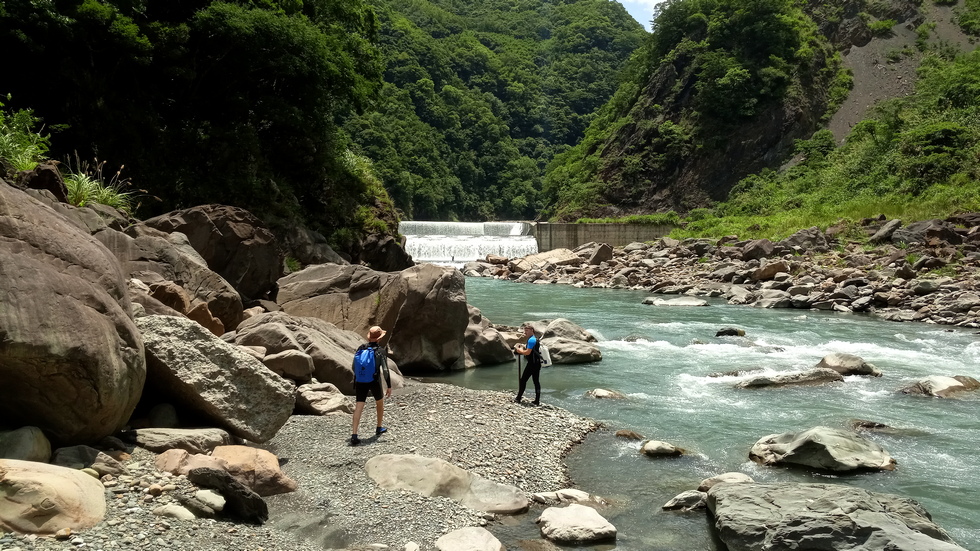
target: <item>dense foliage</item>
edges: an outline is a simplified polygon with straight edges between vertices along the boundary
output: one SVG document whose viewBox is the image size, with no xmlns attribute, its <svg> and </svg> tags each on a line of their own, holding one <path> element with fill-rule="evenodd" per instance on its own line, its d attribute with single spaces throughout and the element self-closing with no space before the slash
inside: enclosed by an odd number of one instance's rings
<svg viewBox="0 0 980 551">
<path fill-rule="evenodd" d="M 478 220 L 534 218 L 544 205 L 540 192 L 544 167 L 555 153 L 577 142 L 596 109 L 611 96 L 616 86 L 616 74 L 646 34 L 618 3 L 603 0 L 374 0 L 381 24 L 380 45 L 386 59 L 385 84 L 376 110 L 349 119 L 344 128 L 358 145 L 357 152 L 373 160 L 376 171 L 406 219 Z"/>
<path fill-rule="evenodd" d="M 738 153 L 724 149 L 743 139 L 737 134 L 771 108 L 777 109 L 786 104 L 800 104 L 803 111 L 823 108 L 814 121 L 845 98 L 851 77 L 841 69 L 840 57 L 817 32 L 815 23 L 795 0 L 669 0 L 658 5 L 652 35 L 630 63 L 623 83 L 610 102 L 601 109 L 579 146 L 558 156 L 548 170 L 545 188 L 548 202 L 557 205 L 551 215 L 565 220 L 596 212 L 609 203 L 641 207 L 645 197 L 673 185 L 686 166 L 712 163 L 709 155 L 732 156 Z M 716 168 L 718 182 L 709 183 L 716 189 L 701 194 L 725 195 L 725 177 L 736 170 L 751 172 L 751 165 Z M 681 201 L 677 206 L 686 210 L 692 206 Z M 698 175 L 688 174 L 687 179 L 695 182 Z"/>
<path fill-rule="evenodd" d="M 881 215 L 909 220 L 943 217 L 958 211 L 980 210 L 980 50 L 950 61 L 934 54 L 924 58 L 915 95 L 890 101 L 878 107 L 874 116 L 855 126 L 843 145 L 837 148 L 829 131 L 821 131 L 796 146 L 805 160 L 785 172 L 768 171 L 742 180 L 729 201 L 695 213 L 686 229 L 678 235 L 738 235 L 762 237 L 784 237 L 798 228 L 816 225 L 827 227 L 842 218 L 854 220 Z"/>
<path fill-rule="evenodd" d="M 4 172 L 13 172 L 33 169 L 46 155 L 50 144 L 49 137 L 41 134 L 40 124 L 37 118 L 30 109 L 23 109 L 9 112 L 4 108 L 4 104 L 0 101 L 0 165 Z"/>
<path fill-rule="evenodd" d="M 0 51 L 4 52 L 7 91 L 16 107 L 30 106 L 47 123 L 69 126 L 52 139 L 52 154 L 63 159 L 77 149 L 83 158 L 97 158 L 127 165 L 130 176 L 163 200 L 157 211 L 207 202 L 234 203 L 268 216 L 305 216 L 327 230 L 352 224 L 353 213 L 384 189 L 368 189 L 369 184 L 352 172 L 343 156 L 347 146 L 336 122 L 341 115 L 366 108 L 374 99 L 381 84 L 382 63 L 374 45 L 379 25 L 373 11 L 357 0 L 48 0 L 5 0 L 0 11 Z"/>
</svg>

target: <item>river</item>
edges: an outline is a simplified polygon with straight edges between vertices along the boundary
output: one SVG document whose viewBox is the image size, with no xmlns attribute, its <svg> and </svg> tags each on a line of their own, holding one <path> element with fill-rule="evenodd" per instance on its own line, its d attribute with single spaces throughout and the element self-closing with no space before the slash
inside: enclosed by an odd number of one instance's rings
<svg viewBox="0 0 980 551">
<path fill-rule="evenodd" d="M 702 479 L 728 471 L 742 471 L 760 482 L 831 482 L 910 497 L 920 502 L 961 547 L 980 551 L 980 449 L 980 427 L 977 420 L 980 392 L 966 394 L 957 400 L 907 396 L 895 391 L 916 379 L 935 374 L 980 376 L 980 339 L 973 331 L 927 324 L 886 322 L 867 315 L 732 306 L 720 299 L 709 299 L 709 307 L 656 307 L 640 303 L 649 292 L 525 284 L 481 278 L 466 278 L 467 301 L 495 323 L 517 325 L 524 321 L 565 317 L 597 335 L 604 360 L 595 364 L 560 365 L 542 370 L 543 401 L 603 422 L 609 429 L 595 433 L 567 457 L 570 473 L 577 487 L 612 500 L 615 505 L 602 513 L 618 527 L 617 543 L 600 549 L 699 551 L 723 549 L 713 540 L 705 512 L 663 512 L 660 506 L 682 491 L 695 488 Z M 853 418 L 867 419 L 902 429 L 897 435 L 869 434 L 898 461 L 896 471 L 844 476 L 833 476 L 757 465 L 747 460 L 749 448 L 759 439 L 770 434 L 801 430 L 820 425 L 843 427 Z M 882 378 L 847 377 L 844 383 L 812 387 L 743 390 L 734 388 L 740 377 L 708 377 L 714 373 L 743 369 L 791 370 L 811 367 L 832 351 L 857 354 L 883 370 Z M 432 380 L 478 389 L 515 390 L 517 363 L 462 371 Z M 648 438 L 670 442 L 688 450 L 690 455 L 671 459 L 651 459 L 640 455 L 638 444 L 613 437 L 617 429 L 633 429 Z M 537 538 L 532 518 L 492 527 L 492 531 L 511 549 L 519 538 Z M 594 387 L 626 392 L 628 400 L 596 400 L 582 397 Z M 722 326 L 745 329 L 745 338 L 714 337 Z"/>
</svg>

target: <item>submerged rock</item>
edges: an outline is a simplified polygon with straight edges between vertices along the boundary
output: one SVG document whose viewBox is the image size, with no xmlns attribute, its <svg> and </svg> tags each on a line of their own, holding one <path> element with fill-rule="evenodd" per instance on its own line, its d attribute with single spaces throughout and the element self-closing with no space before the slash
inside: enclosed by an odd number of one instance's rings
<svg viewBox="0 0 980 551">
<path fill-rule="evenodd" d="M 806 371 L 757 375 L 744 380 L 736 385 L 739 388 L 752 388 L 774 386 L 803 385 L 816 385 L 831 382 L 843 381 L 843 376 L 839 373 L 831 369 L 823 368 L 814 368 Z"/>
</svg>

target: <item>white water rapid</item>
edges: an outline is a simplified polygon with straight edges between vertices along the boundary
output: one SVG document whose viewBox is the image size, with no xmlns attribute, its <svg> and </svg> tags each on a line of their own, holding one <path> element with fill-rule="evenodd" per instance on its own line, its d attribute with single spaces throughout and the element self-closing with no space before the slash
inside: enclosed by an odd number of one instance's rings
<svg viewBox="0 0 980 551">
<path fill-rule="evenodd" d="M 536 240 L 530 233 L 531 225 L 527 222 L 491 222 L 475 223 L 420 221 L 402 221 L 399 226 L 399 232 L 406 236 L 406 249 L 414 261 L 461 267 L 467 262 L 484 259 L 488 253 L 512 258 L 524 256 L 538 252 Z"/>
</svg>

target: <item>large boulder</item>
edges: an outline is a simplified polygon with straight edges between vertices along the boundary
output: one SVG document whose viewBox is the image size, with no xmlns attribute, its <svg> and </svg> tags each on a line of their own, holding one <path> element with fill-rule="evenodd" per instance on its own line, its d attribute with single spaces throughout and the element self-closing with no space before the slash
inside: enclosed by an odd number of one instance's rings
<svg viewBox="0 0 980 551">
<path fill-rule="evenodd" d="M 366 473 L 382 488 L 390 490 L 398 489 L 409 490 L 425 496 L 442 496 L 451 498 L 472 509 L 493 513 L 506 514 L 515 514 L 528 510 L 529 503 L 523 492 L 517 487 L 496 483 L 473 474 L 441 459 L 425 457 L 417 455 L 399 455 L 383 454 L 372 457 L 365 465 Z"/>
<path fill-rule="evenodd" d="M 874 551 L 909 550 L 962 551 L 940 527 L 933 523 L 929 514 L 915 501 L 895 495 L 878 493 L 846 485 L 782 483 L 776 484 L 749 484 L 719 484 L 709 489 L 707 503 L 713 515 L 719 536 L 729 551 L 754 551 L 762 549 L 803 549 L 837 551 L 851 550 Z"/>
<path fill-rule="evenodd" d="M 741 259 L 746 261 L 765 258 L 771 256 L 774 252 L 774 245 L 769 239 L 760 239 L 756 240 L 750 241 L 744 245 L 741 251 Z"/>
<path fill-rule="evenodd" d="M 11 431 L 0 431 L 0 459 L 14 459 L 26 461 L 48 462 L 52 453 L 51 443 L 39 428 L 27 426 Z"/>
<path fill-rule="evenodd" d="M 52 535 L 62 530 L 80 531 L 92 528 L 103 520 L 106 511 L 105 490 L 97 479 L 78 470 L 36 462 L 0 459 L 0 533 L 10 531 L 26 534 Z"/>
<path fill-rule="evenodd" d="M 518 259 L 512 260 L 508 265 L 509 270 L 514 273 L 524 273 L 536 269 L 540 269 L 557 266 L 578 266 L 586 262 L 582 257 L 568 249 L 554 249 L 549 251 L 531 255 Z"/>
<path fill-rule="evenodd" d="M 465 367 L 469 368 L 484 365 L 493 365 L 513 361 L 514 357 L 513 351 L 504 336 L 491 325 L 490 321 L 484 318 L 478 308 L 468 305 L 469 321 L 464 334 L 464 353 Z"/>
<path fill-rule="evenodd" d="M 845 472 L 884 470 L 895 470 L 896 462 L 886 451 L 877 444 L 853 432 L 835 428 L 818 426 L 798 433 L 791 432 L 766 436 L 759 440 L 750 450 L 749 459 L 765 465 L 780 465 L 815 468 L 822 471 Z"/>
<path fill-rule="evenodd" d="M 142 391 L 146 372 L 142 339 L 132 319 L 132 307 L 120 266 L 113 254 L 83 229 L 40 202 L 0 181 L 0 374 L 0 415 L 7 426 L 35 426 L 43 430 L 57 445 L 97 441 L 122 427 L 132 414 Z"/>
<path fill-rule="evenodd" d="M 94 234 L 119 260 L 127 277 L 136 278 L 149 286 L 170 281 L 184 289 L 192 300 L 205 303 L 210 313 L 219 319 L 227 330 L 234 329 L 243 318 L 243 307 L 241 297 L 231 284 L 215 272 L 209 269 L 205 261 L 190 244 L 182 233 L 176 232 L 168 234 L 141 224 L 136 224 L 126 229 L 126 233 L 106 228 Z"/>
<path fill-rule="evenodd" d="M 282 275 L 283 259 L 273 234 L 258 218 L 242 208 L 211 204 L 192 207 L 146 220 L 143 224 L 167 233 L 180 232 L 187 236 L 190 244 L 205 260 L 208 268 L 222 276 L 244 297 L 251 299 L 275 296 L 276 282 Z"/>
<path fill-rule="evenodd" d="M 163 316 L 146 316 L 137 320 L 145 341 L 148 367 L 147 395 L 184 407 L 203 416 L 236 436 L 255 442 L 264 442 L 270 439 L 286 421 L 293 410 L 295 398 L 293 385 L 274 373 L 240 347 L 225 342 L 187 318 Z"/>
<path fill-rule="evenodd" d="M 360 244 L 360 249 L 357 254 L 358 259 L 363 263 L 376 270 L 389 272 L 398 271 L 414 266 L 414 262 L 401 243 L 392 236 L 380 234 L 371 234 L 364 238 Z"/>
<path fill-rule="evenodd" d="M 602 355 L 600 349 L 593 344 L 578 340 L 573 340 L 565 338 L 556 337 L 554 338 L 543 338 L 541 343 L 548 348 L 552 361 L 553 365 L 564 364 L 572 364 L 598 362 L 602 360 Z"/>
<path fill-rule="evenodd" d="M 267 354 L 273 355 L 288 351 L 302 351 L 313 360 L 313 377 L 321 383 L 330 383 L 346 394 L 353 394 L 353 376 L 352 365 L 354 353 L 358 346 L 364 343 L 364 336 L 351 331 L 343 330 L 333 324 L 314 317 L 293 316 L 282 312 L 271 312 L 250 317 L 240 325 L 235 336 L 235 343 L 244 346 L 256 346 L 265 348 Z M 392 379 L 392 388 L 400 388 L 404 383 L 397 364 L 389 358 L 388 364 Z"/>
<path fill-rule="evenodd" d="M 829 248 L 826 236 L 817 226 L 806 229 L 802 229 L 778 243 L 785 248 L 794 249 L 799 248 L 800 251 L 827 252 Z"/>
<path fill-rule="evenodd" d="M 597 342 L 596 337 L 577 324 L 565 318 L 556 318 L 554 319 L 545 319 L 534 322 L 530 322 L 535 331 L 535 333 L 541 335 L 542 339 L 556 338 L 557 337 L 588 342 Z"/>
<path fill-rule="evenodd" d="M 377 272 L 361 266 L 320 265 L 311 266 L 282 278 L 279 282 L 280 289 L 278 299 L 284 311 L 290 315 L 315 317 L 330 322 L 340 328 L 364 335 L 372 325 L 379 325 L 389 332 L 387 343 L 392 357 L 404 373 L 432 372 L 453 369 L 463 359 L 464 334 L 469 321 L 462 273 L 455 269 L 426 263 L 399 272 Z"/>
<path fill-rule="evenodd" d="M 954 224 L 936 219 L 915 222 L 894 231 L 890 238 L 893 243 L 916 243 L 942 245 L 948 244 L 957 245 L 962 243 L 963 239 L 956 231 Z"/>
<path fill-rule="evenodd" d="M 349 262 L 332 249 L 323 235 L 317 232 L 291 221 L 280 220 L 273 223 L 273 231 L 287 257 L 293 258 L 303 265 L 309 265 L 329 263 L 340 264 L 349 264 Z"/>
</svg>

